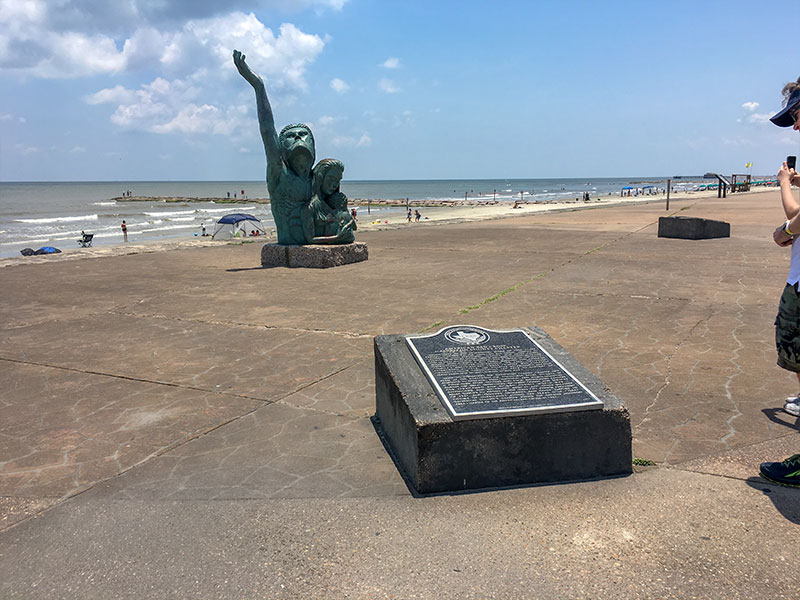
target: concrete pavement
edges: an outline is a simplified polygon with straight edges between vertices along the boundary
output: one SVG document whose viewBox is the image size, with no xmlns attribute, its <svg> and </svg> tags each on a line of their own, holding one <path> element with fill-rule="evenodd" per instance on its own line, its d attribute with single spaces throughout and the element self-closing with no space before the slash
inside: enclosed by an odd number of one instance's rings
<svg viewBox="0 0 800 600">
<path fill-rule="evenodd" d="M 260 269 L 258 244 L 54 261 L 0 267 L 4 293 L 0 299 L 0 497 L 0 598 L 147 597 L 269 598 L 408 597 L 799 597 L 793 572 L 800 521 L 800 491 L 773 486 L 758 478 L 758 464 L 800 451 L 797 420 L 778 410 L 782 398 L 797 391 L 794 379 L 776 367 L 772 323 L 788 265 L 788 253 L 771 243 L 771 231 L 782 218 L 776 191 L 676 201 L 666 213 L 662 203 L 532 215 L 466 223 L 421 223 L 358 236 L 369 245 L 370 261 L 327 270 Z M 545 330 L 625 401 L 631 413 L 635 456 L 658 463 L 628 478 L 427 498 L 412 497 L 368 419 L 374 411 L 372 336 L 433 330 L 459 322 L 499 329 L 535 325 Z M 732 238 L 696 241 L 656 238 L 657 217 L 668 214 L 707 217 L 731 222 Z"/>
</svg>

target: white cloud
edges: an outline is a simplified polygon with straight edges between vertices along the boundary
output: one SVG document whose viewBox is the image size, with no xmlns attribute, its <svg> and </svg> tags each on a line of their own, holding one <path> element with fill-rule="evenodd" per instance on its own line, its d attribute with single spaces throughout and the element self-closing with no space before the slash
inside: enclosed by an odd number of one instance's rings
<svg viewBox="0 0 800 600">
<path fill-rule="evenodd" d="M 752 140 L 748 138 L 742 137 L 728 138 L 726 137 L 721 140 L 722 144 L 727 146 L 740 147 L 744 147 L 753 146 L 754 144 Z"/>
<path fill-rule="evenodd" d="M 379 66 L 389 69 L 395 69 L 399 68 L 400 64 L 399 58 L 393 57 L 389 57 Z"/>
<path fill-rule="evenodd" d="M 317 124 L 320 128 L 324 128 L 328 127 L 337 120 L 336 118 L 328 115 L 323 115 L 318 119 Z"/>
<path fill-rule="evenodd" d="M 776 113 L 772 112 L 770 113 L 753 113 L 747 117 L 748 122 L 753 123 L 764 123 L 768 122 L 771 117 Z"/>
<path fill-rule="evenodd" d="M 227 0 L 223 3 L 215 0 L 0 0 L 0 23 L 7 22 L 17 30 L 35 25 L 40 33 L 73 31 L 88 34 L 101 32 L 118 40 L 138 28 L 152 27 L 156 24 L 162 27 L 174 28 L 190 20 L 205 19 L 236 11 L 249 11 L 257 7 L 266 14 L 285 13 L 296 13 L 310 9 L 321 15 L 329 10 L 340 11 L 348 0 Z"/>
<path fill-rule="evenodd" d="M 282 24 L 277 36 L 251 13 L 232 12 L 223 15 L 189 20 L 171 29 L 159 29 L 148 24 L 134 25 L 124 34 L 112 38 L 107 32 L 85 31 L 78 27 L 80 20 L 63 18 L 76 27 L 62 30 L 47 20 L 46 10 L 52 8 L 41 0 L 0 0 L 0 71 L 13 72 L 43 78 L 70 78 L 151 69 L 183 76 L 204 69 L 218 77 L 230 78 L 237 75 L 232 66 L 231 52 L 236 47 L 248 55 L 250 64 L 269 80 L 273 88 L 305 89 L 304 73 L 307 65 L 314 61 L 326 44 L 318 35 L 306 34 L 290 23 Z M 106 4 L 132 6 L 130 20 L 138 21 L 148 7 L 168 5 L 177 10 L 181 4 L 166 1 L 145 3 L 140 0 L 130 0 L 126 3 L 111 2 Z M 81 14 L 88 11 L 75 9 L 80 4 L 84 9 L 95 0 L 72 0 L 65 8 Z M 18 4 L 34 6 L 26 12 Z M 102 13 L 102 8 L 98 2 L 96 9 Z"/>
<path fill-rule="evenodd" d="M 31 21 L 40 22 L 44 19 L 46 12 L 46 8 L 43 1 L 0 0 L 0 11 L 4 15 L 4 19 L 10 22 L 21 21 Z"/>
<path fill-rule="evenodd" d="M 343 7 L 349 0 L 317 0 L 311 3 L 320 8 L 330 8 L 337 11 L 341 10 Z"/>
<path fill-rule="evenodd" d="M 756 110 L 759 106 L 759 103 L 754 101 L 749 101 L 751 102 L 746 102 L 742 104 L 742 108 L 746 110 L 751 112 Z"/>
<path fill-rule="evenodd" d="M 84 99 L 87 103 L 92 105 L 113 102 L 124 102 L 130 95 L 131 91 L 120 85 L 118 85 L 113 88 L 107 88 L 85 97 Z"/>
<path fill-rule="evenodd" d="M 400 90 L 395 83 L 395 82 L 390 79 L 384 78 L 379 81 L 378 85 L 378 89 L 382 92 L 391 94 L 392 93 L 398 93 Z"/>
<path fill-rule="evenodd" d="M 230 133 L 229 127 L 221 116 L 221 111 L 217 107 L 207 104 L 200 105 L 190 104 L 179 110 L 178 114 L 166 123 L 154 125 L 151 129 L 156 133 L 171 133 L 175 132 L 186 133 L 204 133 L 208 132 L 221 133 Z"/>
<path fill-rule="evenodd" d="M 119 105 L 110 117 L 113 123 L 125 129 L 141 129 L 155 133 L 165 134 L 172 133 L 208 133 L 229 135 L 238 129 L 251 125 L 246 119 L 247 105 L 230 105 L 223 108 L 207 103 L 199 104 L 193 101 L 203 94 L 200 90 L 187 80 L 175 80 L 171 82 L 157 77 L 152 83 L 143 85 L 137 91 L 118 86 L 98 91 L 85 99 L 88 104 L 102 104 L 107 103 Z"/>
<path fill-rule="evenodd" d="M 252 94 L 247 83 L 239 77 L 232 60 L 232 48 L 238 48 L 246 52 L 248 64 L 266 80 L 273 107 L 292 92 L 306 88 L 305 75 L 308 65 L 315 60 L 324 47 L 324 41 L 318 36 L 304 33 L 291 24 L 283 24 L 277 37 L 252 14 L 232 13 L 224 16 L 187 22 L 180 31 L 169 33 L 141 29 L 125 42 L 122 53 L 126 69 L 138 64 L 147 65 L 165 74 L 134 90 L 118 85 L 100 90 L 83 98 L 90 105 L 115 104 L 116 108 L 109 119 L 121 128 L 145 130 L 156 133 L 212 133 L 228 135 L 244 127 L 252 128 L 252 122 L 244 120 L 252 104 Z M 168 78 L 167 73 L 184 73 L 181 77 Z M 231 89 L 240 100 L 231 99 Z M 158 46 L 158 53 L 153 50 L 153 44 Z"/>
<path fill-rule="evenodd" d="M 796 148 L 797 141 L 796 136 L 787 135 L 779 137 L 779 142 L 784 145 L 792 147 L 793 149 Z"/>
<path fill-rule="evenodd" d="M 20 116 L 18 117 L 12 114 L 4 113 L 6 114 L 0 114 L 0 121 L 15 121 L 21 124 L 25 124 L 27 122 L 25 117 Z"/>
<path fill-rule="evenodd" d="M 22 144 L 16 144 L 16 148 L 19 153 L 23 155 L 29 155 L 37 153 L 41 150 L 37 147 L 31 146 L 26 146 Z"/>
<path fill-rule="evenodd" d="M 372 145 L 372 139 L 368 132 L 363 132 L 360 137 L 344 136 L 336 136 L 331 139 L 330 142 L 334 147 L 364 147 Z"/>
<path fill-rule="evenodd" d="M 415 120 L 412 111 L 408 110 L 404 110 L 400 115 L 395 115 L 393 119 L 393 127 L 409 127 L 415 125 Z"/>
<path fill-rule="evenodd" d="M 85 148 L 81 146 L 75 146 L 68 152 L 71 154 L 81 154 L 86 152 L 86 148 Z"/>
<path fill-rule="evenodd" d="M 331 79 L 330 86 L 331 88 L 338 93 L 342 93 L 346 92 L 349 88 L 348 84 L 342 80 L 338 78 Z"/>
</svg>

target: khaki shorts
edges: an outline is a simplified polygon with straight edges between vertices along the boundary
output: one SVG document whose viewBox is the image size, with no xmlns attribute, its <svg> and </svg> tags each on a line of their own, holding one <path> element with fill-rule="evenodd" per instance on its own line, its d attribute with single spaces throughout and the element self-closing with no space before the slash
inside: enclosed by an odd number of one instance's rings
<svg viewBox="0 0 800 600">
<path fill-rule="evenodd" d="M 782 294 L 775 323 L 775 335 L 778 358 L 777 364 L 782 368 L 790 371 L 800 373 L 800 295 L 794 285 L 787 284 Z"/>
</svg>

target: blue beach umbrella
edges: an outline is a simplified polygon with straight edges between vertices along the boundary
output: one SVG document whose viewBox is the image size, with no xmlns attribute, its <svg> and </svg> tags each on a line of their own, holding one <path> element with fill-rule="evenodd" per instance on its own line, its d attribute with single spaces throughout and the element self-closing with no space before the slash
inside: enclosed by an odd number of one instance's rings
<svg viewBox="0 0 800 600">
<path fill-rule="evenodd" d="M 260 220 L 256 217 L 252 215 L 244 213 L 233 213 L 224 216 L 219 219 L 215 230 L 212 239 L 216 239 L 219 237 L 227 237 L 261 235 L 267 235 Z"/>
</svg>

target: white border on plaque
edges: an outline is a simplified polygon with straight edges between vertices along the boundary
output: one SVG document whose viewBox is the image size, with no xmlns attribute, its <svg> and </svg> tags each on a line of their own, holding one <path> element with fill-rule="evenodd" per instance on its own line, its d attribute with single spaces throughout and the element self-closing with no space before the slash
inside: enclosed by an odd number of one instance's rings
<svg viewBox="0 0 800 600">
<path fill-rule="evenodd" d="M 435 333 L 426 335 L 405 335 L 405 340 L 415 359 L 451 416 L 455 420 L 465 419 L 488 418 L 507 415 L 541 414 L 603 409 L 604 403 L 555 358 L 524 329 L 494 330 L 472 325 L 455 325 L 443 327 Z M 522 333 L 560 369 L 595 401 L 551 406 L 516 408 L 498 410 L 463 412 L 456 411 L 447 395 L 441 387 L 414 344 L 412 340 L 435 337 L 450 329 L 472 330 L 479 334 L 483 332 L 503 334 L 508 333 Z M 459 339 L 451 339 L 445 334 L 446 340 L 467 345 L 480 345 L 488 341 L 489 337 L 484 339 L 479 336 L 474 337 L 470 336 Z"/>
</svg>

